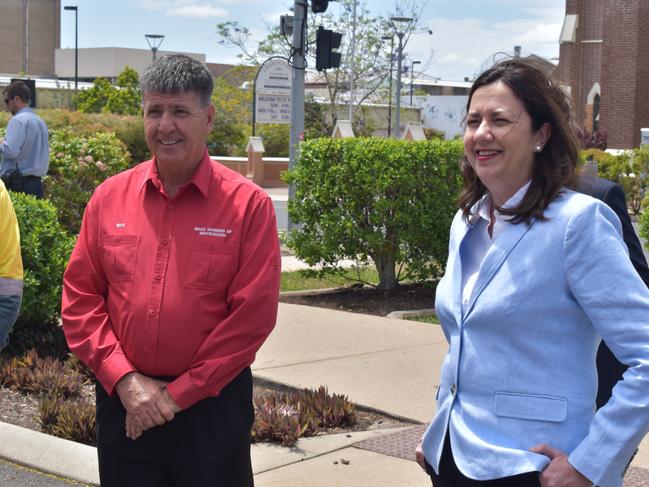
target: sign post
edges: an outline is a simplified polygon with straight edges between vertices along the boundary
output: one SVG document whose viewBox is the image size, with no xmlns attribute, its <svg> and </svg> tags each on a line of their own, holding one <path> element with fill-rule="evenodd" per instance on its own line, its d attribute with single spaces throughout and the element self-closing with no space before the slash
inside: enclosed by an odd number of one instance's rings
<svg viewBox="0 0 649 487">
<path fill-rule="evenodd" d="M 256 123 L 270 123 L 291 124 L 291 93 L 293 78 L 293 71 L 285 58 L 275 56 L 268 59 L 260 66 L 255 78 L 253 92 L 253 126 L 252 135 L 256 136 Z"/>
</svg>

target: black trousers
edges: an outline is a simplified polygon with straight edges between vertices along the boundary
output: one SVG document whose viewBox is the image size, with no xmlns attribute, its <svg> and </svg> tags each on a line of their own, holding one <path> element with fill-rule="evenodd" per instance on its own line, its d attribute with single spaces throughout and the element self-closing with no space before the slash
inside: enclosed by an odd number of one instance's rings
<svg viewBox="0 0 649 487">
<path fill-rule="evenodd" d="M 96 385 L 97 411 L 97 444 L 101 487 L 253 487 L 253 479 L 250 455 L 250 433 L 254 417 L 252 402 L 252 377 L 250 369 L 246 368 L 224 388 L 218 397 L 204 399 L 193 406 L 177 414 L 172 421 L 145 431 L 136 441 L 127 438 L 125 432 L 125 411 L 117 394 L 109 397 L 101 385 Z"/>
<path fill-rule="evenodd" d="M 14 191 L 32 195 L 39 199 L 43 199 L 43 191 L 42 178 L 38 176 L 23 176 L 21 175 L 15 178 L 4 180 L 7 189 Z"/>
<path fill-rule="evenodd" d="M 513 476 L 483 481 L 471 479 L 463 475 L 455 464 L 450 445 L 449 433 L 447 433 L 440 462 L 440 470 L 439 475 L 435 473 L 432 467 L 426 462 L 426 471 L 431 476 L 433 487 L 540 487 L 539 472 L 530 472 Z"/>
</svg>

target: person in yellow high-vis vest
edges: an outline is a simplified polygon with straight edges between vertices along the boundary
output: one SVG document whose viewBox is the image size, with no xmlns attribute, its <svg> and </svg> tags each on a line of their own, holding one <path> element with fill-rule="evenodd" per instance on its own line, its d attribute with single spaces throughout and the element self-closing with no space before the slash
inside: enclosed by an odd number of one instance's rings
<svg viewBox="0 0 649 487">
<path fill-rule="evenodd" d="M 19 227 L 11 200 L 4 185 L 0 180 L 0 351 L 7 344 L 9 333 L 15 322 L 19 312 L 22 298 L 23 286 L 23 268 L 21 255 Z"/>
</svg>

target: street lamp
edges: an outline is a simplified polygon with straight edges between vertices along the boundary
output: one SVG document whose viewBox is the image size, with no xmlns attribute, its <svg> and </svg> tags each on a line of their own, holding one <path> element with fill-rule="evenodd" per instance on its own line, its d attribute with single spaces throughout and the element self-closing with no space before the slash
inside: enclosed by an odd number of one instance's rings
<svg viewBox="0 0 649 487">
<path fill-rule="evenodd" d="M 413 86 L 414 80 L 414 65 L 417 64 L 421 64 L 421 61 L 412 61 L 411 66 L 411 70 L 410 91 L 410 105 L 411 107 L 413 102 L 413 98 L 414 84 Z"/>
<path fill-rule="evenodd" d="M 75 93 L 78 89 L 78 6 L 64 6 L 64 10 L 71 11 L 75 11 Z"/>
<path fill-rule="evenodd" d="M 146 34 L 145 37 L 149 46 L 152 51 L 152 61 L 155 62 L 156 60 L 156 54 L 165 37 L 164 35 L 150 34 Z"/>
<path fill-rule="evenodd" d="M 398 47 L 398 70 L 397 79 L 396 102 L 396 112 L 395 135 L 398 139 L 400 135 L 400 119 L 401 97 L 401 79 L 402 69 L 403 47 L 403 39 L 405 32 L 410 26 L 410 24 L 414 19 L 410 17 L 395 17 L 390 18 L 393 28 L 399 40 Z"/>
<path fill-rule="evenodd" d="M 394 35 L 384 36 L 380 39 L 385 40 L 390 40 L 390 47 L 389 82 L 389 92 L 388 115 L 388 121 L 387 136 L 390 137 L 391 133 L 391 123 L 392 101 L 392 90 L 393 92 L 392 81 L 393 64 L 394 54 Z"/>
</svg>

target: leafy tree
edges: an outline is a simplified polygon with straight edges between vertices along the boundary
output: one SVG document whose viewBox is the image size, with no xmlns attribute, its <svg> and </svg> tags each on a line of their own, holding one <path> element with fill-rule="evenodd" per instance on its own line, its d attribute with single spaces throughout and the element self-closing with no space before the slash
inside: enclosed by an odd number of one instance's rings
<svg viewBox="0 0 649 487">
<path fill-rule="evenodd" d="M 107 79 L 101 78 L 97 78 L 94 82 L 93 87 L 87 90 L 80 91 L 75 97 L 74 102 L 77 109 L 78 110 L 85 113 L 100 113 L 108 102 L 108 99 L 113 88 L 111 84 Z"/>
<path fill-rule="evenodd" d="M 295 197 L 289 203 L 289 216 L 300 226 L 289 235 L 289 245 L 300 259 L 312 266 L 320 266 L 319 274 L 343 273 L 337 262 L 349 258 L 365 264 L 374 263 L 380 278 L 379 289 L 391 290 L 402 280 L 424 280 L 437 277 L 442 270 L 447 256 L 449 227 L 455 212 L 455 202 L 462 184 L 458 161 L 463 151 L 460 141 L 432 141 L 410 142 L 401 140 L 377 138 L 323 139 L 306 141 L 301 147 L 299 159 L 294 169 L 285 174 L 287 181 L 296 185 Z"/>
<path fill-rule="evenodd" d="M 139 86 L 139 75 L 133 68 L 126 67 L 124 71 L 119 75 L 116 81 L 117 89 L 113 89 L 110 93 L 106 104 L 103 111 L 120 114 L 131 115 L 137 115 L 141 114 L 141 107 L 142 101 Z"/>
<path fill-rule="evenodd" d="M 111 113 L 137 115 L 141 113 L 141 96 L 139 90 L 139 77 L 137 72 L 133 68 L 126 67 L 124 71 L 119 75 L 116 81 L 116 85 L 112 85 L 109 81 L 103 78 L 96 79 L 93 87 L 87 90 L 81 91 L 75 97 L 74 101 L 78 110 L 87 113 L 95 113 L 106 112 Z"/>
<path fill-rule="evenodd" d="M 208 138 L 208 147 L 211 154 L 230 156 L 239 156 L 244 155 L 248 136 L 251 132 L 252 112 L 252 89 L 242 89 L 241 86 L 246 79 L 243 68 L 237 67 L 229 71 L 239 72 L 239 76 L 234 76 L 234 72 L 228 75 L 215 78 L 212 99 L 215 109 L 214 127 Z"/>
<path fill-rule="evenodd" d="M 336 107 L 348 103 L 344 98 L 348 96 L 350 83 L 353 82 L 355 94 L 354 104 L 359 107 L 362 103 L 385 100 L 386 80 L 389 75 L 389 46 L 382 42 L 382 37 L 393 31 L 388 16 L 374 15 L 361 3 L 357 7 L 355 24 L 352 15 L 354 0 L 339 0 L 343 10 L 339 13 L 334 13 L 335 8 L 329 8 L 326 13 L 314 15 L 309 12 L 307 19 L 307 65 L 315 68 L 315 37 L 318 26 L 344 33 L 342 43 L 339 51 L 342 56 L 340 68 L 328 70 L 321 74 L 327 85 L 330 121 L 335 125 Z M 250 41 L 252 34 L 248 28 L 234 21 L 217 24 L 217 33 L 221 38 L 219 42 L 226 46 L 238 48 L 240 52 L 239 57 L 243 62 L 258 65 L 271 55 L 279 55 L 289 58 L 291 50 L 290 43 L 279 33 L 279 27 L 269 27 L 270 32 L 267 37 L 252 47 Z M 394 13 L 398 15 L 414 18 L 404 37 L 404 46 L 415 31 L 426 0 L 410 0 L 398 3 Z M 355 31 L 355 48 L 352 54 L 351 31 Z"/>
</svg>

